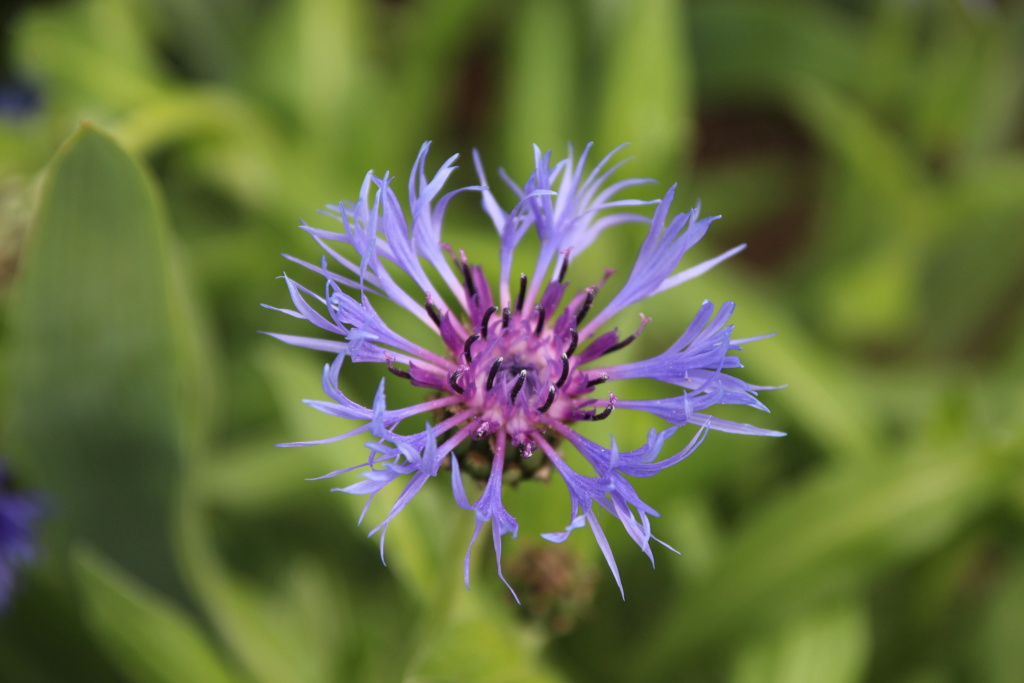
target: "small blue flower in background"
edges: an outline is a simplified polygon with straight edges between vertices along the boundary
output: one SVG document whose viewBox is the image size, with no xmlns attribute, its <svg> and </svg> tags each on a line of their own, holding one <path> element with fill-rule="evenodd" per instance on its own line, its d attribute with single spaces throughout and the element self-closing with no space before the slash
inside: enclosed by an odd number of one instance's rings
<svg viewBox="0 0 1024 683">
<path fill-rule="evenodd" d="M 29 564 L 35 558 L 35 535 L 33 529 L 34 521 L 42 514 L 42 507 L 39 501 L 32 495 L 14 491 L 2 459 L 0 459 L 0 612 L 6 607 L 14 590 L 16 573 L 19 567 Z"/>
<path fill-rule="evenodd" d="M 614 151 L 589 170 L 589 148 L 556 163 L 535 148 L 535 170 L 522 188 L 501 173 L 518 202 L 507 212 L 491 193 L 478 155 L 473 156 L 481 184 L 441 193 L 457 158 L 449 158 L 431 178 L 425 169 L 429 143 L 422 146 L 409 180 L 407 206 L 403 206 L 392 187 L 394 177 L 366 174 L 357 202 L 329 206 L 325 213 L 338 221 L 335 231 L 301 225 L 326 253 L 318 265 L 287 257 L 326 279 L 323 296 L 284 276 L 295 310 L 276 309 L 310 322 L 327 333 L 324 338 L 273 334 L 287 343 L 337 354 L 322 375 L 327 400 L 307 402 L 327 414 L 364 422 L 356 429 L 332 438 L 286 445 L 329 443 L 369 433 L 369 461 L 324 475 L 329 477 L 365 467 L 361 481 L 336 491 L 372 496 L 400 477 L 405 486 L 388 515 L 370 533 L 380 532 L 382 559 L 386 527 L 430 479 L 447 470 L 456 504 L 475 513 L 476 527 L 470 547 L 489 520 L 501 578 L 502 537 L 518 533 L 518 523 L 502 503 L 502 483 L 558 472 L 571 494 L 571 516 L 565 531 L 543 535 L 548 541 L 561 542 L 574 530 L 589 526 L 621 590 L 621 579 L 597 513 L 599 507 L 613 515 L 652 562 L 650 517 L 659 514 L 639 497 L 630 479 L 653 476 L 683 460 L 699 446 L 709 430 L 768 436 L 782 433 L 718 418 L 706 412 L 717 404 L 740 404 L 768 410 L 755 396 L 761 389 L 727 373 L 742 366 L 736 353 L 747 340 L 732 339 L 732 302 L 718 307 L 705 300 L 673 344 L 650 359 L 614 365 L 613 354 L 633 342 L 652 320 L 642 315 L 634 333 L 600 330 L 621 310 L 690 280 L 743 249 L 742 245 L 707 261 L 677 270 L 688 250 L 702 238 L 715 217 L 701 219 L 698 209 L 672 214 L 675 186 L 655 202 L 619 197 L 625 190 L 653 181 L 638 179 L 608 181 L 622 163 L 612 163 Z M 497 289 L 465 252 L 442 242 L 443 217 L 452 198 L 463 192 L 480 192 L 483 209 L 498 233 Z M 567 276 L 572 264 L 603 231 L 624 225 L 640 225 L 647 234 L 626 278 L 613 289 L 612 269 L 598 283 L 570 290 Z M 397 377 L 428 390 L 429 399 L 409 407 L 386 407 L 383 378 L 370 407 L 351 401 L 341 389 L 345 362 L 376 363 Z M 671 426 L 650 430 L 647 441 L 634 450 L 622 451 L 613 436 L 606 447 L 579 435 L 572 424 L 606 419 L 616 409 L 653 415 Z M 393 302 L 418 319 L 439 344 L 418 333 L 415 339 L 396 333 L 373 308 L 374 299 Z M 666 386 L 666 398 L 639 400 L 615 394 L 617 380 L 653 379 Z M 540 242 L 533 271 L 513 276 L 513 253 L 529 232 Z M 668 438 L 687 423 L 699 428 L 684 450 L 658 459 Z M 436 421 L 413 435 L 396 434 L 398 424 L 424 414 Z M 561 455 L 566 442 L 584 456 L 592 471 L 576 472 Z M 466 491 L 463 471 L 484 487 L 474 502 Z M 650 217 L 637 212 L 653 206 Z M 464 569 L 469 582 L 469 551 Z"/>
</svg>

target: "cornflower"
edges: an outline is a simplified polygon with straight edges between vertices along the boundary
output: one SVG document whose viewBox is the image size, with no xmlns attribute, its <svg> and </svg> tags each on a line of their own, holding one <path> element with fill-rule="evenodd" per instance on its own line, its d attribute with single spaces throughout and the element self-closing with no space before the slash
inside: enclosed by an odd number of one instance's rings
<svg viewBox="0 0 1024 683">
<path fill-rule="evenodd" d="M 473 155 L 480 184 L 442 193 L 458 155 L 449 158 L 432 177 L 425 171 L 429 143 L 422 145 L 409 178 L 407 208 L 398 200 L 391 175 L 366 174 L 356 202 L 328 206 L 323 213 L 339 221 L 335 231 L 300 224 L 324 252 L 320 264 L 286 257 L 326 279 L 322 296 L 284 275 L 294 310 L 276 309 L 315 324 L 326 336 L 271 335 L 290 344 L 336 354 L 321 375 L 327 399 L 306 402 L 327 414 L 363 423 L 355 429 L 331 438 L 282 445 L 326 444 L 369 433 L 368 461 L 328 473 L 317 480 L 364 468 L 360 482 L 332 490 L 368 496 L 363 516 L 376 494 L 399 478 L 406 482 L 387 515 L 369 533 L 379 533 L 382 562 L 387 527 L 431 478 L 448 471 L 455 503 L 475 514 L 475 528 L 464 563 L 467 587 L 471 550 L 486 522 L 490 522 L 499 576 L 508 585 L 501 568 L 502 538 L 518 533 L 518 521 L 503 505 L 503 484 L 558 473 L 568 489 L 571 511 L 566 530 L 542 535 L 549 541 L 561 543 L 575 530 L 588 525 L 622 593 L 622 580 L 597 513 L 600 507 L 619 520 L 630 537 L 653 562 L 650 518 L 659 514 L 640 498 L 631 480 L 656 475 L 689 457 L 710 430 L 776 437 L 783 433 L 723 419 L 706 412 L 719 403 L 744 405 L 768 411 L 755 394 L 762 389 L 728 373 L 742 366 L 736 352 L 749 340 L 732 339 L 731 301 L 717 308 L 705 299 L 675 342 L 652 358 L 612 365 L 608 358 L 635 341 L 652 320 L 642 314 L 637 329 L 627 336 L 603 328 L 624 309 L 691 280 L 743 249 L 744 245 L 678 271 L 679 264 L 717 217 L 700 218 L 699 207 L 672 215 L 675 186 L 653 202 L 619 197 L 625 190 L 653 181 L 641 179 L 610 180 L 623 162 L 613 163 L 617 148 L 588 171 L 590 148 L 555 163 L 535 146 L 533 172 L 522 187 L 500 172 L 517 201 L 507 212 L 491 192 L 478 154 Z M 466 253 L 442 242 L 442 229 L 449 202 L 463 192 L 477 192 L 499 239 L 497 289 Z M 608 228 L 643 225 L 647 233 L 624 281 L 608 296 L 613 270 L 596 283 L 569 293 L 569 266 Z M 427 400 L 407 407 L 387 408 L 383 377 L 370 407 L 350 399 L 341 388 L 346 362 L 378 364 L 389 373 L 427 391 Z M 616 409 L 660 417 L 669 426 L 651 431 L 636 450 L 621 451 L 613 435 L 608 446 L 593 442 L 574 429 L 574 424 L 604 420 Z M 394 331 L 373 307 L 373 300 L 389 300 L 406 311 L 441 342 L 429 345 Z M 652 399 L 621 398 L 611 390 L 622 380 L 651 379 L 668 388 L 668 397 Z M 513 256 L 528 232 L 540 242 L 533 271 L 513 277 Z M 667 441 L 683 425 L 695 425 L 698 430 L 682 450 L 659 459 Z M 593 472 L 578 473 L 562 455 L 566 443 L 581 453 Z M 395 429 L 409 418 L 426 415 L 436 420 L 410 436 Z M 471 501 L 464 478 L 476 479 L 483 490 Z M 637 211 L 652 206 L 650 217 Z"/>
<path fill-rule="evenodd" d="M 17 570 L 22 567 L 31 563 L 35 557 L 35 532 L 33 528 L 35 521 L 42 513 L 42 503 L 33 495 L 15 490 L 6 469 L 4 462 L 0 458 L 0 612 L 8 605 L 15 588 Z"/>
</svg>

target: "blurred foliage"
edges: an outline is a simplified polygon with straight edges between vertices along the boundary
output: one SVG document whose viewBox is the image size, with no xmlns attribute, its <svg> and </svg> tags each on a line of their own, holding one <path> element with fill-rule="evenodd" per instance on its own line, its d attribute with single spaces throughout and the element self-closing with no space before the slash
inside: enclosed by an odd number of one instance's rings
<svg viewBox="0 0 1024 683">
<path fill-rule="evenodd" d="M 0 447 L 23 482 L 51 497 L 43 555 L 0 623 L 0 680 L 419 681 L 928 681 L 1020 681 L 1024 624 L 1024 116 L 1024 7 L 995 1 L 533 0 L 511 3 L 438 0 L 63 0 L 15 3 L 4 11 L 0 112 Z M 520 179 L 530 167 L 533 142 L 556 153 L 594 139 L 599 152 L 632 141 L 626 173 L 680 182 L 682 199 L 724 216 L 699 250 L 709 255 L 746 241 L 745 253 L 643 311 L 657 321 L 631 354 L 662 347 L 703 298 L 736 301 L 739 335 L 779 334 L 744 351 L 748 379 L 787 388 L 766 398 L 774 413 L 759 423 L 791 434 L 781 441 L 714 434 L 686 464 L 639 487 L 662 514 L 654 531 L 683 555 L 660 554 L 657 571 L 613 532 L 628 597 L 623 603 L 589 538 L 553 550 L 535 534 L 562 528 L 567 506 L 558 484 L 530 483 L 508 493 L 523 533 L 507 546 L 506 566 L 530 598 L 518 609 L 493 574 L 493 556 L 480 544 L 471 592 L 461 586 L 461 561 L 473 521 L 452 504 L 445 484 L 427 488 L 391 528 L 385 568 L 356 523 L 362 503 L 304 479 L 351 463 L 345 446 L 281 450 L 271 444 L 338 434 L 346 428 L 299 402 L 319 395 L 319 356 L 278 345 L 255 331 L 301 329 L 258 305 L 284 303 L 281 251 L 317 259 L 315 247 L 294 225 L 322 205 L 353 197 L 366 169 L 405 174 L 424 139 L 434 139 L 433 161 L 473 148 Z M 452 211 L 447 235 L 479 255 L 493 252 L 471 200 Z M 637 245 L 637 235 L 615 234 L 589 251 L 579 268 L 599 273 Z M 593 435 L 634 443 L 649 427 L 616 413 Z M 346 389 L 366 400 L 377 383 L 372 368 L 357 368 Z"/>
</svg>

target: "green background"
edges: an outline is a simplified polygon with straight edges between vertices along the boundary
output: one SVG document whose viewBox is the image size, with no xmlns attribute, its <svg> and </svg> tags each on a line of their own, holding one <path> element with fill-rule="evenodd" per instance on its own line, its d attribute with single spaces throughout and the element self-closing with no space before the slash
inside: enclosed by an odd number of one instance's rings
<svg viewBox="0 0 1024 683">
<path fill-rule="evenodd" d="M 0 107 L 0 444 L 21 484 L 47 495 L 41 554 L 0 623 L 0 681 L 378 681 L 1017 682 L 1024 670 L 1024 121 L 1024 10 L 1012 2 L 742 0 L 527 0 L 497 3 L 463 0 L 66 0 L 5 6 L 2 77 L 33 87 L 39 107 L 22 112 Z M 445 477 L 427 487 L 389 529 L 386 569 L 366 531 L 386 514 L 387 501 L 374 503 L 362 528 L 355 526 L 363 500 L 328 492 L 342 480 L 305 481 L 364 457 L 357 443 L 297 449 L 274 449 L 275 443 L 328 437 L 349 427 L 300 403 L 320 396 L 321 354 L 283 345 L 256 332 L 311 333 L 309 328 L 259 305 L 287 306 L 283 269 L 320 288 L 279 254 L 319 260 L 315 245 L 295 225 L 325 204 L 353 198 L 367 169 L 397 173 L 400 192 L 420 143 L 434 140 L 430 170 L 455 151 L 463 154 L 456 184 L 474 183 L 468 152 L 479 149 L 493 180 L 498 165 L 522 182 L 532 166 L 532 143 L 560 155 L 593 139 L 598 155 L 630 141 L 623 176 L 656 177 L 648 199 L 678 181 L 677 211 L 701 200 L 704 214 L 723 214 L 688 263 L 746 242 L 746 252 L 642 308 L 655 321 L 622 360 L 658 353 L 680 333 L 703 299 L 735 301 L 738 336 L 778 333 L 743 350 L 745 380 L 788 388 L 763 394 L 770 416 L 723 409 L 718 414 L 790 433 L 781 440 L 713 433 L 688 461 L 637 486 L 662 515 L 653 531 L 682 554 L 658 551 L 654 570 L 621 530 L 607 522 L 627 593 L 623 602 L 588 531 L 557 547 L 537 537 L 569 522 L 562 483 L 526 483 L 505 494 L 523 529 L 506 547 L 505 568 L 525 600 L 518 608 L 497 578 L 486 536 L 474 554 L 472 590 L 463 588 L 461 566 L 473 519 L 454 505 Z M 494 272 L 494 234 L 470 193 L 453 203 L 444 236 Z M 618 230 L 587 251 L 570 274 L 585 285 L 609 267 L 625 269 L 642 235 Z M 655 421 L 621 410 L 587 432 L 635 448 Z M 343 387 L 353 398 L 371 400 L 381 368 L 357 367 Z M 388 401 L 401 406 L 418 395 L 391 378 Z M 632 329 L 636 306 L 616 321 Z"/>
</svg>

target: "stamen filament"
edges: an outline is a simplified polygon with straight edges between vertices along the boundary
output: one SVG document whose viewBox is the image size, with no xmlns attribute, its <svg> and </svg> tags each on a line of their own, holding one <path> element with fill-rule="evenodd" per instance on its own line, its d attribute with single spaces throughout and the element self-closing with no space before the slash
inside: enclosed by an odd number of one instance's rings
<svg viewBox="0 0 1024 683">
<path fill-rule="evenodd" d="M 472 278 L 471 270 L 468 264 L 464 259 L 460 263 L 460 268 L 463 275 L 468 299 L 472 299 L 476 294 L 476 290 Z"/>
<path fill-rule="evenodd" d="M 504 360 L 504 357 L 500 357 L 494 361 L 489 371 L 486 388 L 489 392 L 493 387 L 496 376 Z"/>
<path fill-rule="evenodd" d="M 515 310 L 518 314 L 522 310 L 525 298 L 528 279 L 526 273 L 521 273 L 520 278 L 520 288 L 516 304 Z"/>
<path fill-rule="evenodd" d="M 467 363 L 472 363 L 471 347 L 473 343 L 480 339 L 481 335 L 478 333 L 474 333 L 473 335 L 469 336 L 466 340 L 464 344 L 464 356 Z"/>
<path fill-rule="evenodd" d="M 553 384 L 549 389 L 548 396 L 545 402 L 537 411 L 542 414 L 546 413 L 553 403 L 556 393 L 556 388 Z"/>
<path fill-rule="evenodd" d="M 403 379 L 411 379 L 411 374 L 398 368 L 393 365 L 394 358 L 389 356 L 385 356 L 385 361 L 387 369 L 395 375 Z"/>
<path fill-rule="evenodd" d="M 527 370 L 523 369 L 519 374 L 516 382 L 510 394 L 510 403 L 514 404 L 514 403 L 524 384 L 527 376 Z"/>
<path fill-rule="evenodd" d="M 441 313 L 428 294 L 426 299 L 425 308 L 429 316 L 436 326 L 440 329 L 441 325 Z"/>
<path fill-rule="evenodd" d="M 491 317 L 497 310 L 497 306 L 491 305 L 484 313 L 482 319 L 480 329 L 483 340 L 487 340 L 489 321 Z"/>
<path fill-rule="evenodd" d="M 569 332 L 571 336 L 571 341 L 569 346 L 565 354 L 567 357 L 571 357 L 578 345 L 579 337 L 577 330 L 575 328 L 571 328 Z"/>
<path fill-rule="evenodd" d="M 576 324 L 579 326 L 589 311 L 594 301 L 595 295 L 594 287 L 588 287 L 586 291 L 586 297 L 576 316 Z"/>
<path fill-rule="evenodd" d="M 449 384 L 456 393 L 460 394 L 464 394 L 465 389 L 459 386 L 457 382 L 461 375 L 465 373 L 465 369 L 456 369 L 449 377 Z"/>
<path fill-rule="evenodd" d="M 560 376 L 556 384 L 557 388 L 563 386 L 568 377 L 569 369 L 569 359 L 568 354 L 562 353 L 562 368 Z"/>
</svg>

